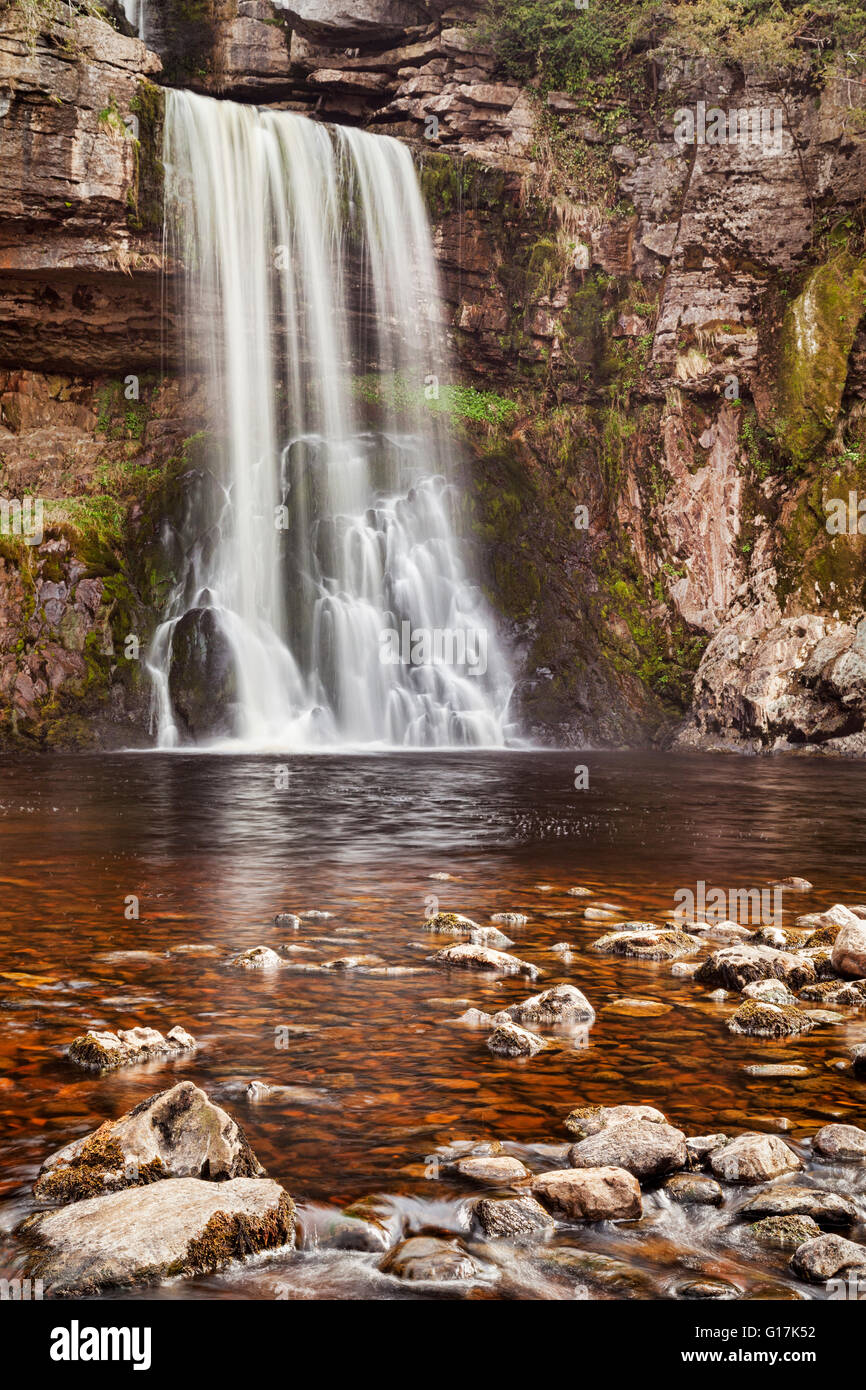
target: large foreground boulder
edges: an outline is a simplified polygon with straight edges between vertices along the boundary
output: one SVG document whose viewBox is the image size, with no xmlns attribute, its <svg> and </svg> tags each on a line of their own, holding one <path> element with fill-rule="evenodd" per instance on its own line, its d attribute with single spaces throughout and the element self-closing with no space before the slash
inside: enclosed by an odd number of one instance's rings
<svg viewBox="0 0 866 1390">
<path fill-rule="evenodd" d="M 62 1203 L 74 1202 L 110 1191 L 152 1183 L 159 1179 L 193 1177 L 213 1181 L 262 1176 L 264 1172 L 237 1123 L 191 1082 L 186 1081 L 147 1099 L 119 1119 L 102 1124 L 97 1130 L 65 1146 L 46 1160 L 33 1190 L 40 1200 Z"/>
<path fill-rule="evenodd" d="M 267 1179 L 238 1178 L 222 1183 L 183 1178 L 92 1198 L 63 1209 L 29 1217 L 22 1230 L 37 1247 L 34 1272 L 57 1293 L 93 1293 L 111 1285 L 133 1285 L 173 1276 L 210 1272 L 225 1267 L 230 1261 L 267 1249 L 294 1245 L 294 1210 L 290 1196 L 276 1183 Z"/>
<path fill-rule="evenodd" d="M 574 1168 L 589 1168 L 610 1167 L 626 1170 L 639 1179 L 650 1179 L 665 1175 L 685 1167 L 688 1157 L 684 1133 L 667 1124 L 644 1120 L 634 1120 L 608 1127 L 579 1141 L 570 1149 L 569 1160 Z"/>
<path fill-rule="evenodd" d="M 631 1173 L 616 1167 L 589 1168 L 557 1170 L 540 1175 L 532 1180 L 532 1191 L 548 1209 L 571 1220 L 597 1221 L 638 1219 L 642 1214 L 642 1201 L 639 1183 Z"/>
</svg>

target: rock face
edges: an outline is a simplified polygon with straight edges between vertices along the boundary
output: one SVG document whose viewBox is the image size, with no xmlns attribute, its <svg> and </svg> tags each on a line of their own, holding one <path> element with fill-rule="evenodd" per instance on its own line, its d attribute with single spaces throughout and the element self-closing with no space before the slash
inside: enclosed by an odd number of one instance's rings
<svg viewBox="0 0 866 1390">
<path fill-rule="evenodd" d="M 237 698 L 237 676 L 232 649 L 215 610 L 211 608 L 194 608 L 185 613 L 176 626 L 172 635 L 171 661 L 169 675 L 169 693 L 178 723 L 187 736 L 195 742 L 232 734 L 234 730 L 233 706 Z"/>
<path fill-rule="evenodd" d="M 294 1208 L 288 1195 L 275 1181 L 238 1177 L 219 1184 L 185 1176 L 144 1187 L 93 1197 L 58 1211 L 35 1215 L 24 1224 L 27 1236 L 38 1245 L 35 1269 L 56 1293 L 92 1294 L 112 1285 L 132 1285 L 180 1275 L 211 1272 L 252 1253 L 294 1245 Z"/>
<path fill-rule="evenodd" d="M 655 1178 L 685 1167 L 687 1160 L 687 1153 L 684 1133 L 664 1123 L 641 1120 L 633 1120 L 610 1126 L 578 1142 L 570 1149 L 569 1160 L 573 1167 L 580 1168 L 613 1167 L 627 1170 L 641 1180 Z"/>
<path fill-rule="evenodd" d="M 727 1182 L 747 1184 L 768 1181 L 789 1172 L 799 1170 L 802 1165 L 796 1154 L 779 1137 L 762 1134 L 744 1134 L 711 1152 L 709 1159 L 710 1168 L 715 1176 Z"/>
<path fill-rule="evenodd" d="M 117 1120 L 104 1122 L 96 1131 L 65 1146 L 44 1162 L 33 1191 L 39 1200 L 66 1203 L 122 1188 L 146 1185 L 160 1179 L 194 1177 L 216 1182 L 243 1177 L 260 1177 L 264 1171 L 235 1121 L 190 1082 L 182 1082 L 170 1089 L 151 1097 Z"/>
<path fill-rule="evenodd" d="M 593 1221 L 638 1219 L 642 1213 L 642 1202 L 639 1183 L 631 1173 L 616 1167 L 591 1168 L 558 1170 L 533 1178 L 533 1190 L 543 1203 L 556 1214 L 560 1214 L 570 1220 Z"/>
<path fill-rule="evenodd" d="M 86 1068 L 103 1071 L 193 1050 L 196 1046 L 195 1039 L 181 1027 L 175 1026 L 164 1036 L 155 1029 L 141 1027 L 113 1032 L 90 1032 L 73 1040 L 68 1050 L 69 1059 Z"/>
</svg>

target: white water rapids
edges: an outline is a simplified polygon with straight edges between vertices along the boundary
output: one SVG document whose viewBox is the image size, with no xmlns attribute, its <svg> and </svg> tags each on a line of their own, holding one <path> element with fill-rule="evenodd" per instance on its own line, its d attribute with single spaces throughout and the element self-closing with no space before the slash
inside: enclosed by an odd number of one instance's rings
<svg viewBox="0 0 866 1390">
<path fill-rule="evenodd" d="M 511 681 L 482 593 L 468 578 L 454 526 L 459 502 L 452 479 L 447 415 L 440 406 L 449 375 L 430 231 L 410 151 L 396 140 L 186 93 L 168 91 L 164 155 L 170 248 L 186 268 L 185 324 L 190 368 L 207 379 L 213 420 L 202 468 L 188 494 L 185 520 L 176 539 L 181 573 L 149 655 L 158 742 L 162 748 L 194 743 L 253 747 L 503 745 Z"/>
</svg>

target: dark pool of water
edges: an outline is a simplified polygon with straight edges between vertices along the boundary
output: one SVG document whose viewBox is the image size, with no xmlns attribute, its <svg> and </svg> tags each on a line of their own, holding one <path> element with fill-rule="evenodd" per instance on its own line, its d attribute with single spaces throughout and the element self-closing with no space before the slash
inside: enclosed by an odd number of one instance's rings
<svg viewBox="0 0 866 1390">
<path fill-rule="evenodd" d="M 454 1142 L 501 1139 L 515 1152 L 568 1140 L 562 1118 L 578 1103 L 652 1103 L 689 1133 L 780 1127 L 796 1148 L 830 1118 L 866 1124 L 866 1085 L 833 1064 L 866 1037 L 866 1014 L 847 1011 L 845 1024 L 780 1043 L 736 1039 L 724 1027 L 732 1005 L 709 1003 L 705 989 L 671 975 L 671 967 L 600 957 L 588 948 L 606 926 L 584 921 L 584 902 L 565 891 L 580 884 L 642 919 L 673 910 L 675 890 L 688 886 L 757 887 L 792 873 L 812 880 L 814 893 L 785 895 L 788 915 L 866 898 L 864 768 L 849 763 L 621 754 L 518 753 L 342 757 L 114 756 L 0 760 L 0 1203 L 0 1226 L 8 1233 L 29 1207 L 29 1187 L 47 1153 L 179 1079 L 191 1078 L 238 1118 L 267 1170 L 302 1203 L 337 1205 L 384 1193 L 407 1229 L 459 1229 L 461 1201 L 477 1192 L 431 1172 L 430 1157 Z M 655 1296 L 667 1296 L 696 1269 L 719 1273 L 753 1296 L 787 1278 L 780 1263 L 750 1255 L 726 1211 L 691 1215 L 651 1196 L 641 1227 L 572 1230 L 556 1240 L 624 1259 Z M 482 1033 L 455 1023 L 460 998 L 490 1011 L 566 979 L 584 990 L 600 1016 L 587 1037 L 524 1062 L 492 1058 Z M 313 1252 L 171 1287 L 170 1296 L 272 1297 L 279 1282 L 284 1296 L 395 1297 L 414 1292 L 374 1272 L 374 1256 Z M 508 930 L 516 953 L 541 967 L 540 985 L 431 967 L 428 957 L 440 945 L 421 929 L 431 897 L 484 923 L 498 911 L 524 912 L 529 925 Z M 87 1028 L 132 1026 L 187 1027 L 201 1044 L 194 1056 L 98 1076 L 77 1071 L 63 1056 L 68 1041 Z M 296 964 L 314 965 L 360 950 L 422 972 L 389 977 L 289 969 L 266 976 L 233 970 L 227 963 L 242 948 L 291 943 Z M 486 1294 L 520 1297 L 574 1297 L 582 1282 L 518 1252 L 500 1257 Z M 753 1079 L 742 1068 L 754 1061 L 795 1061 L 811 1068 L 805 1080 Z M 302 1088 L 295 1100 L 253 1105 L 244 1095 L 250 1080 Z M 633 1017 L 604 1007 L 623 996 L 655 999 L 671 1007 L 664 1015 Z M 814 1177 L 858 1196 L 866 1216 L 866 1178 L 850 1168 Z M 291 935 L 273 926 L 276 911 L 333 913 Z M 5 1235 L 0 1260 L 16 1266 L 18 1242 Z M 573 787 L 577 761 L 589 765 L 589 789 Z M 533 1148 L 529 1166 L 557 1166 L 554 1158 Z M 550 950 L 564 940 L 576 948 L 568 964 Z M 277 1047 L 285 1023 L 308 1028 Z M 141 904 L 137 922 L 124 916 L 131 895 Z"/>
</svg>

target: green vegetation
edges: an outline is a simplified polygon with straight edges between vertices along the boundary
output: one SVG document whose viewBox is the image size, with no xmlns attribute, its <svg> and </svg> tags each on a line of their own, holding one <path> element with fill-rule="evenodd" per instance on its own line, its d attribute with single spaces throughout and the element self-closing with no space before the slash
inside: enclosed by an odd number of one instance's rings
<svg viewBox="0 0 866 1390">
<path fill-rule="evenodd" d="M 415 384 L 398 375 L 369 374 L 352 380 L 353 389 L 358 398 L 369 405 L 410 417 L 420 410 L 428 410 L 433 414 L 446 416 L 454 422 L 464 420 L 497 425 L 505 424 L 519 409 L 515 402 L 494 392 L 480 390 L 470 385 L 445 383 Z"/>
</svg>

